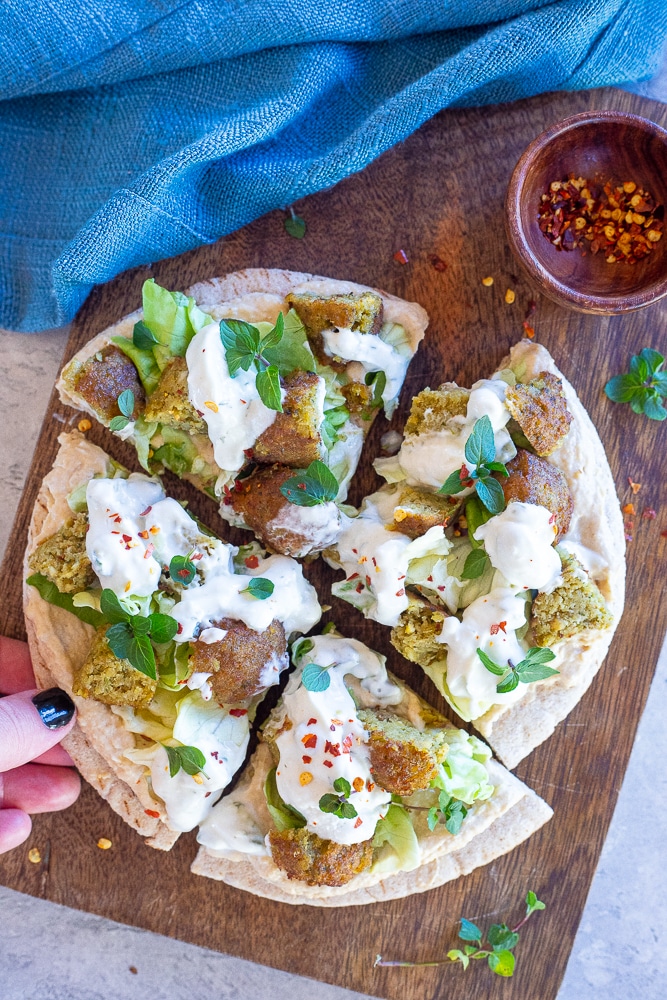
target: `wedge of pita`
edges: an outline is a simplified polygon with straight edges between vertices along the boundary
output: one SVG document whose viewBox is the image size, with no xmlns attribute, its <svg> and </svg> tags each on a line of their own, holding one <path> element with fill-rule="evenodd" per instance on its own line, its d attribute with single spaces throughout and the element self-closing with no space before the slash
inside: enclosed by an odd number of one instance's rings
<svg viewBox="0 0 667 1000">
<path fill-rule="evenodd" d="M 25 561 L 24 606 L 30 649 L 38 684 L 44 688 L 56 685 L 71 693 L 77 706 L 77 726 L 64 743 L 83 776 L 152 847 L 169 850 L 179 835 L 200 823 L 244 761 L 256 706 L 288 664 L 287 641 L 313 627 L 322 615 L 316 594 L 296 561 L 283 555 L 268 556 L 255 541 L 241 550 L 218 540 L 165 491 L 157 477 L 129 473 L 77 432 L 62 435 L 54 467 L 43 481 L 31 521 Z"/>
<path fill-rule="evenodd" d="M 374 464 L 388 483 L 365 500 L 358 516 L 347 520 L 335 546 L 325 553 L 330 563 L 345 570 L 345 577 L 332 590 L 367 616 L 392 628 L 392 643 L 407 659 L 420 664 L 461 719 L 472 722 L 510 769 L 547 738 L 580 700 L 604 660 L 624 605 L 625 547 L 622 517 L 604 447 L 576 393 L 543 347 L 529 340 L 515 345 L 496 373 L 467 389 L 450 382 L 415 396 L 399 453 Z"/>
<path fill-rule="evenodd" d="M 425 891 L 473 870 L 512 850 L 550 819 L 551 808 L 494 759 L 485 743 L 452 725 L 385 668 L 385 658 L 358 641 L 333 632 L 296 641 L 291 652 L 295 667 L 281 700 L 262 728 L 261 742 L 236 787 L 215 806 L 198 831 L 201 848 L 191 871 L 281 902 L 319 906 L 343 906 L 367 904 Z"/>
<path fill-rule="evenodd" d="M 344 501 L 369 428 L 380 409 L 390 416 L 396 406 L 407 368 L 424 335 L 429 318 L 422 307 L 378 290 L 349 282 L 282 270 L 250 269 L 196 284 L 184 293 L 163 289 L 151 279 L 143 285 L 143 307 L 96 336 L 65 367 L 57 384 L 64 403 L 90 414 L 119 436 L 134 443 L 141 464 L 150 474 L 166 467 L 221 502 L 220 514 L 233 525 L 247 529 L 275 552 L 298 557 L 331 545 L 341 526 L 338 503 Z"/>
</svg>

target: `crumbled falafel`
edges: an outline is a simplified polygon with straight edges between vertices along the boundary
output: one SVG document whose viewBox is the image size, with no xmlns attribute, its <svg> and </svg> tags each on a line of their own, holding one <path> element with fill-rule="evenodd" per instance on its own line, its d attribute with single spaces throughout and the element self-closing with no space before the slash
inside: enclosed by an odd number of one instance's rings
<svg viewBox="0 0 667 1000">
<path fill-rule="evenodd" d="M 86 589 L 95 582 L 96 577 L 86 552 L 85 540 L 88 527 L 88 517 L 84 511 L 75 514 L 58 529 L 55 534 L 44 540 L 29 557 L 29 567 L 32 572 L 44 575 L 56 586 L 61 593 L 76 593 Z"/>
<path fill-rule="evenodd" d="M 364 413 L 372 403 L 374 394 L 373 387 L 361 382 L 352 381 L 340 387 L 340 392 L 344 396 L 347 407 L 352 414 Z"/>
<path fill-rule="evenodd" d="M 460 387 L 454 383 L 443 383 L 438 389 L 434 390 L 427 388 L 423 390 L 414 397 L 412 401 L 410 414 L 405 426 L 405 436 L 431 433 L 440 431 L 446 428 L 449 420 L 454 417 L 466 416 L 470 390 Z"/>
<path fill-rule="evenodd" d="M 409 795 L 418 790 L 429 788 L 431 778 L 436 777 L 439 765 L 444 762 L 448 749 L 445 731 L 435 729 L 427 729 L 420 731 L 407 720 L 369 709 L 358 711 L 358 716 L 369 735 L 369 753 L 374 781 L 387 791 L 400 795 Z"/>
<path fill-rule="evenodd" d="M 324 297 L 309 293 L 289 293 L 286 299 L 288 306 L 294 309 L 306 329 L 307 337 L 314 354 L 320 362 L 338 370 L 343 370 L 348 362 L 334 360 L 326 351 L 322 334 L 324 330 L 347 328 L 363 334 L 377 334 L 381 328 L 383 316 L 383 305 L 382 298 L 374 292 L 366 291 L 361 293 L 343 294 Z"/>
<path fill-rule="evenodd" d="M 189 399 L 188 388 L 188 370 L 185 357 L 174 357 L 167 364 L 161 374 L 156 387 L 148 399 L 144 413 L 145 421 L 169 425 L 196 434 L 207 434 L 207 423 L 198 413 Z"/>
<path fill-rule="evenodd" d="M 508 387 L 506 394 L 506 405 L 514 419 L 538 456 L 545 457 L 549 455 L 559 447 L 569 430 L 569 426 L 573 418 L 568 409 L 561 379 L 549 372 L 541 372 L 538 376 L 526 384 L 518 383 L 513 387 Z"/>
<path fill-rule="evenodd" d="M 318 401 L 321 379 L 315 373 L 296 371 L 282 381 L 286 395 L 282 403 L 284 412 L 278 412 L 274 420 L 257 439 L 252 450 L 255 461 L 265 464 L 279 463 L 296 468 L 304 468 L 314 460 L 321 459 L 323 446 L 320 430 L 323 415 Z"/>
<path fill-rule="evenodd" d="M 411 596 L 408 608 L 403 611 L 396 626 L 391 630 L 391 641 L 394 647 L 407 659 L 420 665 L 427 666 L 442 659 L 444 655 L 444 646 L 436 640 L 441 633 L 443 624 L 448 612 L 437 608 L 423 600 Z"/>
<path fill-rule="evenodd" d="M 573 502 L 565 476 L 559 469 L 542 458 L 523 449 L 518 449 L 517 454 L 507 465 L 508 477 L 499 477 L 506 503 L 517 501 L 543 506 L 554 515 L 557 529 L 556 543 L 567 533 L 573 510 Z"/>
<path fill-rule="evenodd" d="M 461 506 L 461 501 L 457 501 L 445 496 L 409 486 L 401 486 L 398 493 L 391 528 L 414 539 L 423 535 L 431 528 L 440 525 L 445 526 L 451 523 L 454 516 Z"/>
<path fill-rule="evenodd" d="M 363 871 L 371 866 L 373 859 L 372 841 L 368 840 L 358 844 L 342 845 L 330 840 L 325 840 L 303 828 L 269 832 L 269 843 L 274 863 L 291 879 L 302 881 L 309 885 L 338 887 L 346 884 Z"/>
<path fill-rule="evenodd" d="M 286 636 L 282 623 L 275 618 L 264 632 L 255 631 L 237 619 L 224 618 L 214 623 L 215 627 L 226 630 L 227 634 L 222 640 L 208 644 L 198 640 L 191 643 L 189 663 L 194 672 L 211 673 L 210 683 L 215 699 L 221 704 L 233 704 L 247 700 L 277 681 L 280 671 L 288 665 Z"/>
<path fill-rule="evenodd" d="M 82 396 L 104 421 L 110 421 L 113 417 L 121 415 L 117 400 L 122 391 L 131 390 L 134 395 L 135 405 L 132 415 L 133 419 L 139 416 L 144 408 L 146 396 L 135 366 L 131 359 L 117 347 L 110 345 L 102 349 L 82 364 L 78 369 L 67 376 L 74 390 Z"/>
<path fill-rule="evenodd" d="M 75 695 L 86 698 L 91 698 L 108 705 L 129 705 L 136 708 L 147 706 L 154 696 L 158 683 L 133 667 L 128 660 L 117 658 L 109 647 L 106 637 L 108 626 L 104 625 L 96 630 L 96 634 L 85 662 L 75 671 L 72 689 Z"/>
<path fill-rule="evenodd" d="M 538 593 L 532 605 L 530 623 L 536 645 L 545 647 L 588 630 L 604 630 L 613 626 L 613 617 L 607 609 L 602 594 L 575 557 L 561 552 L 563 583 L 549 593 Z"/>
</svg>

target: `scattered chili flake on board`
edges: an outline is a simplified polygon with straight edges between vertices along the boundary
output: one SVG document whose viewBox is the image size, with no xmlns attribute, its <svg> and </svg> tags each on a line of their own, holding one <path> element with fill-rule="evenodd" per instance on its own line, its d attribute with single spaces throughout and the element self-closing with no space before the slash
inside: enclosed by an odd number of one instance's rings
<svg viewBox="0 0 667 1000">
<path fill-rule="evenodd" d="M 400 249 L 394 253 L 393 258 L 396 262 L 402 265 L 406 265 L 409 261 L 408 257 L 404 250 Z"/>
<path fill-rule="evenodd" d="M 622 507 L 623 513 L 630 515 L 630 514 L 635 515 L 635 508 L 633 503 L 628 503 Z"/>
<path fill-rule="evenodd" d="M 136 975 L 138 972 L 137 968 L 134 966 L 130 966 L 129 969 L 130 973 Z"/>
<path fill-rule="evenodd" d="M 641 490 L 642 484 L 632 481 L 631 477 L 628 477 L 628 483 L 632 491 L 633 495 L 635 495 Z"/>
<path fill-rule="evenodd" d="M 559 250 L 580 249 L 583 254 L 602 254 L 610 265 L 620 262 L 633 264 L 647 256 L 661 239 L 664 222 L 664 206 L 657 204 L 651 194 L 630 180 L 618 186 L 609 181 L 603 184 L 570 174 L 566 179 L 552 181 L 546 193 L 542 194 L 538 212 L 539 227 L 545 237 Z"/>
<path fill-rule="evenodd" d="M 448 264 L 437 255 L 432 253 L 429 257 L 429 261 L 431 265 L 436 271 L 440 272 L 444 272 L 447 268 Z"/>
<path fill-rule="evenodd" d="M 653 520 L 657 517 L 657 512 L 651 508 L 645 508 L 642 513 L 642 519 Z"/>
<path fill-rule="evenodd" d="M 160 814 L 158 811 L 150 809 L 145 809 L 144 811 L 146 815 L 147 815 L 153 818 L 160 818 Z"/>
</svg>

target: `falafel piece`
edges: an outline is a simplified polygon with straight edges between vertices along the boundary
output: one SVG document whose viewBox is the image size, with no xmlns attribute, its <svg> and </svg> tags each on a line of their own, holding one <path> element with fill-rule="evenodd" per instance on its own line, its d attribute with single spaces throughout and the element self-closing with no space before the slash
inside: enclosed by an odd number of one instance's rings
<svg viewBox="0 0 667 1000">
<path fill-rule="evenodd" d="M 512 501 L 518 501 L 543 506 L 554 515 L 557 529 L 556 543 L 567 533 L 573 510 L 573 502 L 566 479 L 562 472 L 544 459 L 523 449 L 518 449 L 517 454 L 507 465 L 508 477 L 499 477 L 506 504 Z"/>
<path fill-rule="evenodd" d="M 289 308 L 293 308 L 304 325 L 309 342 L 314 354 L 319 361 L 337 370 L 345 370 L 347 361 L 334 359 L 325 351 L 325 343 L 322 334 L 324 330 L 346 328 L 365 334 L 377 334 L 381 328 L 383 316 L 383 302 L 381 297 L 373 292 L 367 291 L 361 293 L 342 294 L 324 297 L 309 293 L 289 293 L 286 299 Z"/>
<path fill-rule="evenodd" d="M 426 388 L 416 395 L 412 401 L 410 414 L 406 423 L 404 432 L 406 436 L 424 434 L 441 431 L 447 427 L 448 422 L 451 418 L 466 415 L 468 402 L 470 395 L 470 390 L 459 387 L 455 382 L 444 383 L 436 390 Z"/>
<path fill-rule="evenodd" d="M 264 632 L 257 632 L 237 619 L 224 618 L 214 623 L 215 627 L 226 630 L 227 634 L 219 641 L 207 644 L 199 640 L 190 643 L 191 654 L 188 662 L 195 672 L 211 673 L 210 683 L 215 699 L 221 704 L 233 704 L 247 700 L 277 682 L 280 671 L 288 665 L 286 636 L 282 623 L 275 618 Z"/>
<path fill-rule="evenodd" d="M 119 395 L 125 390 L 133 391 L 135 403 L 132 418 L 136 419 L 143 411 L 146 398 L 144 389 L 140 381 L 135 365 L 125 353 L 115 346 L 107 346 L 83 363 L 79 370 L 72 374 L 71 379 L 74 390 L 81 395 L 104 421 L 110 421 L 113 417 L 121 415 L 117 400 Z"/>
<path fill-rule="evenodd" d="M 198 413 L 189 399 L 187 379 L 188 371 L 186 360 L 182 357 L 174 357 L 167 364 L 161 374 L 156 387 L 149 397 L 144 412 L 145 421 L 166 424 L 196 434 L 207 434 L 207 424 Z"/>
<path fill-rule="evenodd" d="M 66 522 L 51 536 L 41 543 L 29 557 L 29 567 L 32 572 L 41 574 L 49 579 L 61 593 L 75 593 L 85 590 L 95 582 L 96 577 L 86 551 L 85 540 L 88 527 L 87 513 L 79 512 Z"/>
<path fill-rule="evenodd" d="M 607 629 L 613 627 L 613 617 L 607 609 L 601 592 L 575 557 L 561 553 L 563 583 L 550 593 L 538 593 L 532 605 L 530 623 L 536 645 L 544 647 L 586 631 Z"/>
<path fill-rule="evenodd" d="M 549 455 L 559 447 L 569 430 L 569 426 L 573 418 L 568 409 L 561 379 L 546 370 L 526 384 L 518 383 L 513 387 L 508 387 L 505 400 L 507 408 L 538 456 L 545 457 Z"/>
<path fill-rule="evenodd" d="M 437 775 L 438 767 L 446 759 L 448 748 L 445 731 L 436 729 L 427 729 L 422 732 L 405 719 L 367 709 L 358 712 L 358 716 L 369 735 L 368 745 L 374 781 L 387 791 L 400 795 L 409 795 L 416 791 L 428 788 L 431 780 Z"/>
<path fill-rule="evenodd" d="M 269 844 L 274 862 L 289 878 L 304 882 L 309 885 L 338 887 L 346 884 L 363 871 L 371 867 L 373 859 L 372 840 L 350 845 L 342 845 L 330 840 L 325 840 L 303 828 L 269 832 Z"/>
<path fill-rule="evenodd" d="M 129 705 L 136 708 L 147 706 L 154 696 L 158 683 L 133 667 L 127 659 L 120 659 L 115 656 L 108 644 L 106 637 L 108 626 L 104 625 L 98 628 L 89 653 L 84 663 L 75 671 L 72 689 L 75 695 L 86 698 L 91 698 L 108 705 Z"/>
<path fill-rule="evenodd" d="M 362 413 L 368 409 L 372 403 L 374 392 L 373 387 L 357 381 L 352 381 L 340 387 L 340 392 L 344 397 L 348 408 L 351 414 Z"/>
<path fill-rule="evenodd" d="M 425 601 L 411 596 L 408 608 L 403 611 L 397 625 L 393 627 L 390 636 L 392 644 L 399 653 L 412 662 L 426 666 L 441 660 L 445 653 L 444 646 L 436 640 L 441 633 L 443 623 L 448 614 L 444 609 L 438 609 Z"/>
<path fill-rule="evenodd" d="M 266 547 L 277 553 L 298 558 L 308 553 L 316 543 L 321 549 L 332 543 L 334 536 L 325 534 L 322 526 L 316 519 L 321 511 L 326 520 L 329 505 L 325 504 L 312 508 L 302 508 L 288 502 L 280 491 L 281 485 L 294 475 L 294 470 L 283 465 L 260 468 L 244 479 L 237 481 L 237 486 L 223 502 L 231 505 L 235 513 Z M 338 519 L 336 527 L 341 523 Z"/>
<path fill-rule="evenodd" d="M 461 501 L 455 501 L 443 495 L 431 493 L 425 490 L 407 486 L 400 489 L 398 500 L 394 509 L 392 529 L 400 532 L 414 539 L 421 536 L 434 526 L 445 526 L 451 523 L 455 514 L 461 506 Z"/>
<path fill-rule="evenodd" d="M 320 427 L 323 417 L 321 406 L 319 402 L 321 378 L 315 373 L 296 371 L 282 381 L 286 394 L 283 403 L 283 412 L 278 412 L 273 423 L 268 426 L 257 439 L 252 450 L 254 460 L 264 464 L 280 463 L 297 468 L 304 468 L 313 461 L 321 458 L 323 449 Z"/>
</svg>

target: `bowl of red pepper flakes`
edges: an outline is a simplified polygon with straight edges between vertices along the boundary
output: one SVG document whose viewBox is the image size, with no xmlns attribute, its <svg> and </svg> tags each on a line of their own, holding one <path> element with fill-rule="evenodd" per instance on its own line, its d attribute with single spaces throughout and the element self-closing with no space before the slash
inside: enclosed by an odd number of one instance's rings
<svg viewBox="0 0 667 1000">
<path fill-rule="evenodd" d="M 638 309 L 667 295 L 667 235 L 664 231 L 667 200 L 667 131 L 648 119 L 617 111 L 595 111 L 572 116 L 554 125 L 537 137 L 523 153 L 512 175 L 506 199 L 506 228 L 511 248 L 543 293 L 565 307 L 589 313 L 614 314 Z"/>
</svg>

